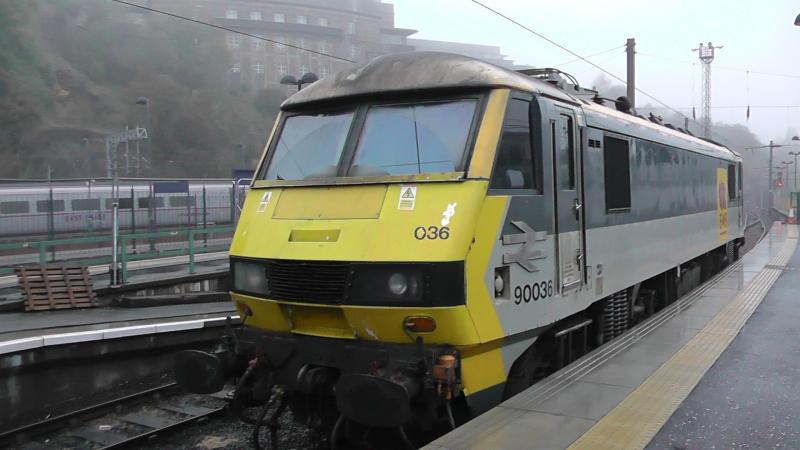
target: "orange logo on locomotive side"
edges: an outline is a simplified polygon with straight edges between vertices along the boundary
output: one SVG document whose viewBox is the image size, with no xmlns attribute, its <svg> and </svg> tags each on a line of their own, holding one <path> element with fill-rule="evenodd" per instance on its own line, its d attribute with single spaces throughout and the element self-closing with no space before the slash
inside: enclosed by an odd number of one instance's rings
<svg viewBox="0 0 800 450">
<path fill-rule="evenodd" d="M 718 222 L 719 242 L 723 243 L 727 241 L 728 229 L 728 195 L 727 188 L 728 182 L 727 178 L 728 174 L 726 169 L 717 168 L 717 212 Z"/>
</svg>

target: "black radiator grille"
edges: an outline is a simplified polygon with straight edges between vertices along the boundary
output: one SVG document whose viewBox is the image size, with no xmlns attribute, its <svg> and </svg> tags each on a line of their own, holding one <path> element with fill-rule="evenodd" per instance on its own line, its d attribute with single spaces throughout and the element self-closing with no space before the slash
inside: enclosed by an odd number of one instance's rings
<svg viewBox="0 0 800 450">
<path fill-rule="evenodd" d="M 276 300 L 301 301 L 319 303 L 341 303 L 344 299 L 350 271 L 350 264 L 346 262 L 332 262 L 281 260 L 271 260 L 266 263 L 266 270 L 268 281 L 269 297 Z"/>
</svg>

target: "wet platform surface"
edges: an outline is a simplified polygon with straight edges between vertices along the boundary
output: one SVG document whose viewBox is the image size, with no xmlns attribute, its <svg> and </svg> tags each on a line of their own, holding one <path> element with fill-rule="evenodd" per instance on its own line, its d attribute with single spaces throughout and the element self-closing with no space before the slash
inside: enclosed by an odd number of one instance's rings
<svg viewBox="0 0 800 450">
<path fill-rule="evenodd" d="M 231 302 L 198 303 L 130 308 L 113 306 L 93 308 L 22 312 L 23 302 L 21 293 L 16 293 L 9 299 L 0 299 L 0 306 L 13 301 L 18 311 L 0 311 L 0 343 L 16 339 L 55 333 L 68 333 L 148 324 L 167 321 L 201 319 L 235 314 L 234 308 Z M 195 272 L 190 274 L 188 267 L 182 257 L 164 258 L 169 261 L 153 260 L 136 261 L 137 265 L 129 272 L 128 285 L 142 286 L 173 281 L 177 283 L 184 279 L 208 276 L 210 278 L 226 273 L 228 269 L 227 255 L 223 258 L 216 254 L 206 254 L 198 259 Z M 93 276 L 95 290 L 107 289 L 110 283 L 108 272 Z M 95 266 L 106 270 L 108 266 Z"/>
<path fill-rule="evenodd" d="M 736 448 L 746 449 L 767 448 L 800 448 L 800 251 L 795 251 L 782 273 L 740 332 L 692 392 L 664 425 L 647 447 L 651 449 Z"/>
<path fill-rule="evenodd" d="M 53 311 L 0 313 L 0 342 L 16 339 L 47 334 L 96 330 L 148 324 L 159 322 L 219 317 L 236 314 L 233 305 L 229 302 L 216 302 L 182 305 L 172 305 L 137 308 L 94 308 Z"/>
<path fill-rule="evenodd" d="M 770 317 L 788 308 L 800 277 L 792 268 L 800 265 L 800 252 L 795 252 L 796 228 L 776 223 L 765 239 L 736 263 L 705 284 L 655 316 L 658 326 L 638 327 L 490 411 L 428 445 L 429 449 L 481 449 L 642 448 L 650 444 L 651 448 L 758 448 L 779 446 L 778 442 L 789 448 L 800 448 L 785 422 L 799 423 L 789 411 L 800 395 L 800 365 L 799 342 L 793 346 L 795 357 L 779 360 L 785 347 L 780 342 L 798 335 L 800 331 L 787 332 L 786 328 L 800 319 L 800 308 L 782 317 L 784 325 L 749 325 L 735 338 L 754 308 L 759 307 L 751 320 L 770 322 Z M 749 428 L 745 425 L 749 420 L 742 408 L 763 416 Z M 760 433 L 775 434 L 774 440 L 760 442 Z M 784 406 L 770 412 L 770 401 Z M 764 369 L 775 367 L 774 374 L 766 375 Z M 730 426 L 739 427 L 737 434 L 730 434 Z M 740 343 L 725 349 L 734 338 Z M 786 239 L 791 227 L 794 240 Z M 746 371 L 740 368 L 744 363 L 750 366 Z M 719 357 L 718 364 L 709 369 Z"/>
</svg>

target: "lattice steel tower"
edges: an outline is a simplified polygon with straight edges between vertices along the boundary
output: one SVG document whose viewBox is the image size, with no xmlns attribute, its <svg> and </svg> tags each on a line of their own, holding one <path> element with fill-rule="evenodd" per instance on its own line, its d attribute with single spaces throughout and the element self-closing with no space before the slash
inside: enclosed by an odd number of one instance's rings
<svg viewBox="0 0 800 450">
<path fill-rule="evenodd" d="M 724 46 L 713 46 L 711 42 L 706 45 L 700 43 L 698 48 L 691 50 L 698 52 L 699 58 L 702 63 L 703 72 L 702 77 L 702 116 L 704 137 L 710 138 L 711 130 L 711 118 L 710 114 L 711 104 L 711 64 L 714 59 L 716 49 L 722 48 Z"/>
</svg>

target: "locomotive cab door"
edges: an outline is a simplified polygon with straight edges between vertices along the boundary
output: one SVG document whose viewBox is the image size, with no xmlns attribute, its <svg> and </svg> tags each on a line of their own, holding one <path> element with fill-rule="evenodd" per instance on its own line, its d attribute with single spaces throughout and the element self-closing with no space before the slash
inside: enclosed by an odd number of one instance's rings
<svg viewBox="0 0 800 450">
<path fill-rule="evenodd" d="M 556 105 L 550 118 L 550 134 L 553 160 L 553 182 L 555 221 L 555 228 L 557 235 L 557 277 L 562 295 L 582 286 L 585 279 L 584 209 L 581 182 L 581 153 L 579 149 L 580 141 L 578 137 L 579 128 L 576 122 L 576 110 Z"/>
</svg>

